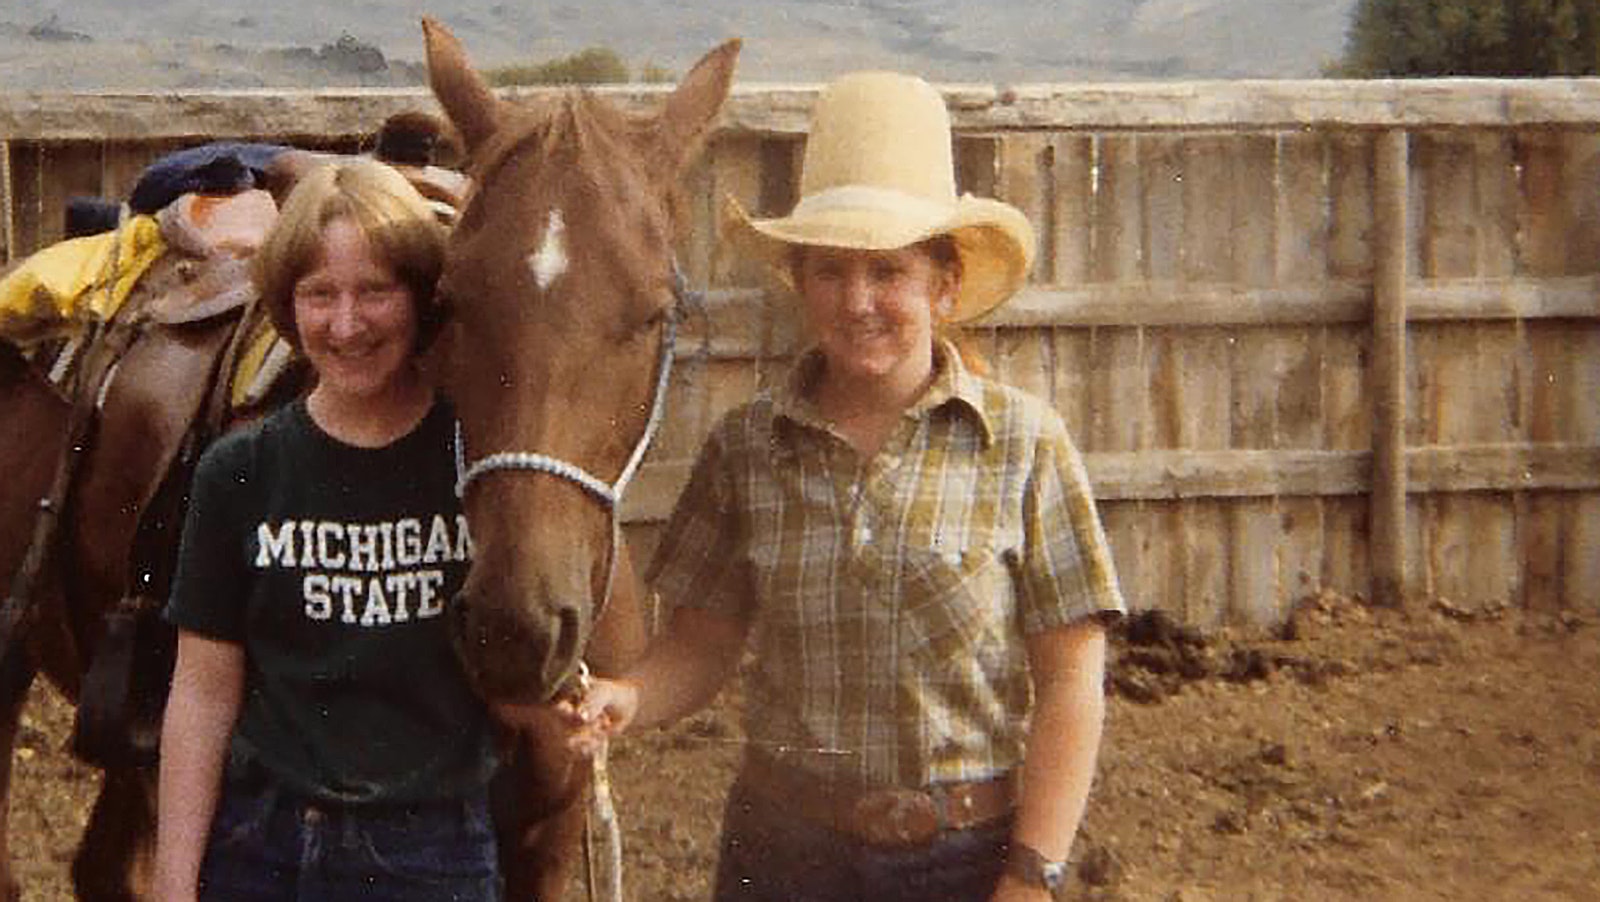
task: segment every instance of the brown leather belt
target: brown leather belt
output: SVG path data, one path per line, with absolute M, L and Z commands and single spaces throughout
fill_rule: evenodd
M 939 784 L 921 789 L 895 788 L 855 789 L 841 788 L 808 775 L 797 768 L 777 763 L 762 755 L 746 754 L 738 784 L 759 796 L 811 822 L 828 827 L 874 846 L 902 847 L 923 845 L 945 831 L 968 829 L 1003 818 L 1012 812 L 1016 803 L 1016 781 L 1009 776 L 985 781 Z

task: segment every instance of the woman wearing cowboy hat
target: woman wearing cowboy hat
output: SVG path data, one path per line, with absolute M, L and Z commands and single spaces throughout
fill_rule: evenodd
M 974 373 L 945 332 L 994 308 L 1021 286 L 1030 264 L 1034 233 L 1021 213 L 1004 203 L 955 194 L 948 115 L 939 93 L 920 79 L 888 73 L 857 73 L 831 84 L 818 99 L 806 151 L 799 204 L 787 218 L 755 221 L 734 208 L 735 233 L 799 294 L 812 343 L 784 383 L 725 416 L 707 440 L 662 540 L 650 581 L 675 608 L 672 621 L 638 666 L 616 681 L 599 681 L 571 713 L 576 747 L 591 748 L 626 729 L 670 722 L 707 704 L 753 648 L 745 678 L 748 751 L 725 813 L 717 900 L 1016 900 L 1049 898 L 1060 885 L 1091 782 L 1103 721 L 1104 624 L 1124 608 L 1083 468 L 1059 417 L 1045 402 Z

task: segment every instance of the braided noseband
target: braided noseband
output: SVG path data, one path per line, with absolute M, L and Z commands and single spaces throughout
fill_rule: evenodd
M 678 319 L 682 311 L 699 303 L 702 294 L 691 290 L 675 263 L 673 268 L 675 309 L 667 314 L 657 362 L 657 376 L 650 413 L 645 428 L 620 474 L 609 483 L 573 463 L 541 453 L 524 451 L 502 451 L 489 454 L 469 464 L 459 421 L 455 424 L 456 493 L 461 499 L 475 480 L 494 472 L 507 471 L 550 475 L 573 482 L 598 499 L 607 510 L 612 526 L 612 546 L 604 591 L 595 615 L 597 621 L 612 591 L 621 536 L 619 506 L 622 495 L 637 472 L 663 418 L 674 355 Z
M 617 478 L 610 484 L 573 463 L 537 452 L 507 451 L 491 453 L 467 465 L 465 455 L 465 447 L 459 422 L 456 423 L 455 454 L 457 475 L 456 494 L 463 498 L 472 482 L 495 471 L 523 471 L 553 475 L 575 483 L 596 497 L 609 509 L 615 510 L 627 486 L 636 473 L 659 427 L 664 412 L 673 359 L 677 324 L 675 318 L 668 316 L 658 358 L 657 375 L 650 415 L 645 428 L 628 461 Z

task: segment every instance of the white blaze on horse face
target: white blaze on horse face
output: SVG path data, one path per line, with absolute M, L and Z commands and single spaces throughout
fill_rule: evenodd
M 553 282 L 567 271 L 569 262 L 564 239 L 565 227 L 563 213 L 557 208 L 550 211 L 541 246 L 527 258 L 527 263 L 540 290 L 547 290 Z

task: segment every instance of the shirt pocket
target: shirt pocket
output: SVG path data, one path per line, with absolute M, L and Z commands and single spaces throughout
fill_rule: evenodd
M 915 669 L 924 673 L 971 669 L 975 665 L 987 671 L 1005 659 L 1014 633 L 1015 605 L 1010 572 L 1004 561 L 1004 554 L 990 546 L 951 553 L 921 550 L 908 553 L 902 579 L 900 633 L 903 650 Z

